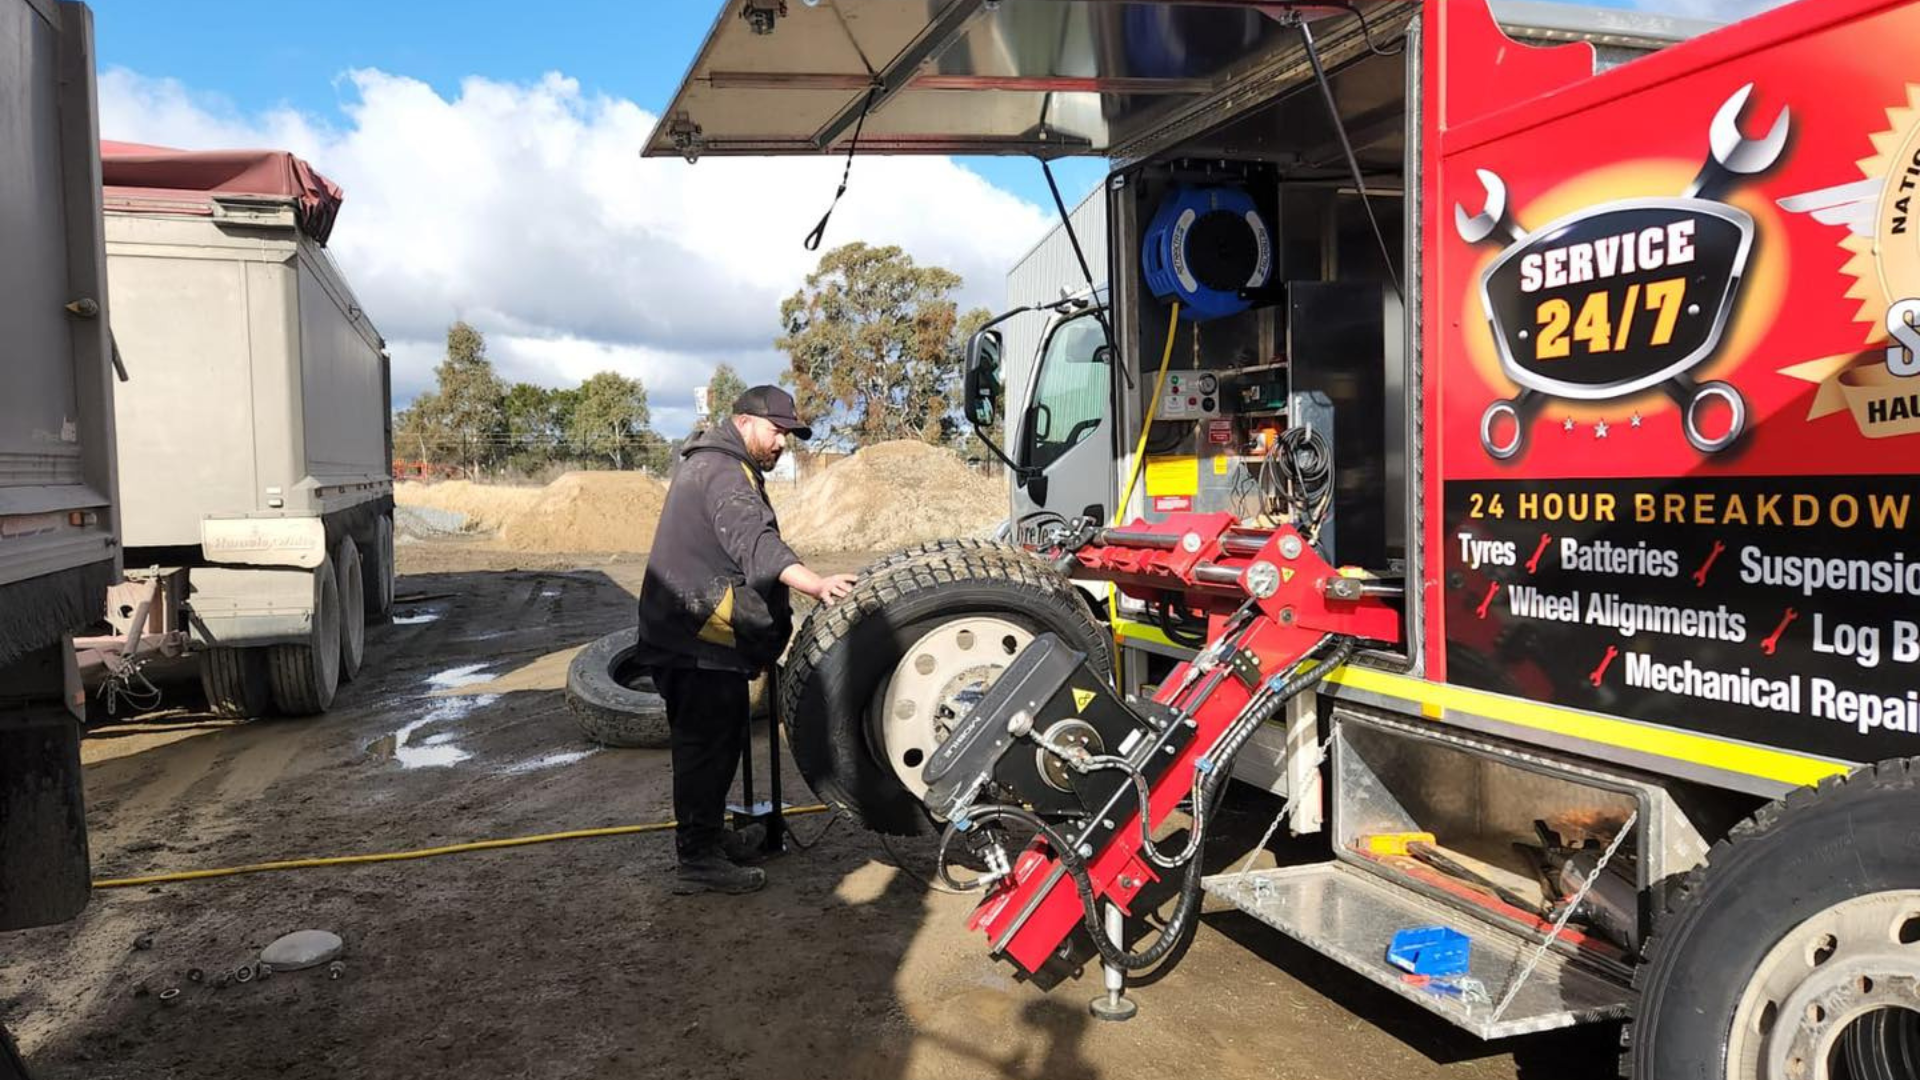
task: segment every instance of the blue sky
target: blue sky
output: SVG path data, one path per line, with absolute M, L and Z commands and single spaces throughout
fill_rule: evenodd
M 692 393 L 720 361 L 755 381 L 778 376 L 778 306 L 814 264 L 797 243 L 818 217 L 840 176 L 838 159 L 642 161 L 636 153 L 709 29 L 720 0 L 579 0 L 543 5 L 514 0 L 335 0 L 324 9 L 240 8 L 229 0 L 93 0 L 105 137 L 186 147 L 274 146 L 306 155 L 348 191 L 332 250 L 394 355 L 396 405 L 429 386 L 447 323 L 463 318 L 485 331 L 496 366 L 505 378 L 565 386 L 608 368 L 646 381 L 660 430 L 677 435 L 691 422 Z M 829 245 L 856 239 L 901 245 L 918 259 L 960 271 L 966 306 L 1001 307 L 1006 269 L 1053 225 L 1054 213 L 1037 165 L 1027 159 L 865 158 L 857 163 L 849 196 L 835 215 Z M 1613 0 L 1612 5 L 1728 19 L 1770 4 L 1769 0 Z M 1066 162 L 1058 167 L 1070 203 L 1091 189 L 1105 171 L 1099 162 Z

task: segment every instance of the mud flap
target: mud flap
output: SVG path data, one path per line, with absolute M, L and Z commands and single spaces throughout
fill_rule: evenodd
M 86 906 L 90 892 L 90 872 L 79 748 L 81 721 L 68 706 L 81 692 L 71 649 L 65 644 L 38 652 L 0 672 L 0 931 L 55 924 L 72 919 Z

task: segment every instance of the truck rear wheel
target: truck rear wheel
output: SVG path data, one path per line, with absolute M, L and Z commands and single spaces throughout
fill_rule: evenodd
M 329 558 L 314 570 L 314 613 L 306 641 L 295 644 L 279 644 L 268 647 L 269 674 L 274 700 L 280 711 L 290 715 L 302 716 L 323 713 L 331 704 L 338 687 L 342 638 L 338 584 Z
M 362 563 L 357 545 L 348 537 L 343 537 L 335 549 L 333 558 L 337 592 L 340 602 L 341 649 L 340 654 L 340 680 L 347 683 L 357 677 L 363 662 L 365 647 L 365 600 Z
M 1912 822 L 1920 781 L 1920 759 L 1881 763 L 1791 794 L 1740 824 L 1674 892 L 1635 978 L 1641 999 L 1626 1037 L 1625 1073 L 1643 1080 L 1696 1076 L 1732 1080 L 1892 1080 L 1920 1075 L 1920 845 Z
M 1060 635 L 1103 673 L 1111 669 L 1108 639 L 1068 580 L 1020 549 L 972 544 L 961 546 L 934 545 L 916 556 L 883 558 L 842 601 L 814 609 L 796 637 L 781 679 L 782 709 L 795 762 L 814 792 L 876 831 L 905 836 L 927 831 L 930 822 L 916 794 L 920 767 L 1027 641 L 1044 631 Z
M 272 705 L 272 691 L 266 650 L 257 648 L 215 647 L 201 653 L 199 667 L 201 682 L 210 710 L 215 715 L 228 718 L 253 718 L 265 714 Z
M 377 517 L 373 537 L 368 546 L 361 552 L 365 616 L 370 623 L 385 623 L 391 617 L 395 587 L 394 533 L 391 512 Z

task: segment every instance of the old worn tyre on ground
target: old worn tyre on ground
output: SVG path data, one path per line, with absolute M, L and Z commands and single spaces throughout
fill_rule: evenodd
M 248 718 L 262 716 L 273 704 L 266 649 L 257 648 L 216 647 L 199 654 L 199 670 L 201 683 L 211 713 L 228 718 Z
M 394 532 L 392 513 L 381 514 L 376 520 L 373 537 L 360 551 L 365 615 L 368 622 L 376 624 L 385 623 L 391 618 L 395 588 Z
M 1672 893 L 1634 979 L 1641 999 L 1626 1036 L 1622 1070 L 1638 1080 L 1804 1078 L 1892 1080 L 1920 1075 L 1920 843 L 1913 815 L 1920 798 L 1920 759 L 1882 763 L 1790 794 L 1740 824 Z
M 330 705 L 338 688 L 342 632 L 340 625 L 341 615 L 337 581 L 329 558 L 313 571 L 314 613 L 306 640 L 300 643 L 271 645 L 267 648 L 269 672 L 274 700 L 280 711 L 295 717 L 323 713 Z
M 1016 653 L 1041 632 L 1057 633 L 1104 674 L 1111 668 L 1108 637 L 1070 581 L 1021 549 L 970 541 L 926 545 L 916 553 L 887 557 L 863 574 L 851 595 L 835 604 L 816 608 L 804 623 L 790 651 L 779 692 L 794 759 L 814 792 L 877 831 L 905 836 L 929 830 L 929 820 L 918 799 L 920 770 L 927 758 Z
M 628 628 L 602 637 L 581 650 L 570 664 L 565 697 L 585 735 L 595 743 L 618 748 L 666 748 L 671 744 L 664 702 L 649 678 L 632 664 L 638 629 Z M 749 683 L 750 716 L 755 719 L 765 718 L 770 706 L 769 681 L 762 675 Z
M 636 646 L 637 630 L 631 627 L 602 637 L 580 650 L 569 667 L 565 698 L 586 737 L 601 745 L 622 748 L 666 748 L 670 740 L 664 701 L 649 680 L 632 668 L 631 661 Z
M 362 566 L 358 548 L 351 538 L 343 537 L 335 549 L 333 558 L 336 580 L 336 590 L 340 600 L 341 649 L 340 654 L 340 680 L 347 683 L 357 677 L 364 659 L 365 645 L 365 598 Z

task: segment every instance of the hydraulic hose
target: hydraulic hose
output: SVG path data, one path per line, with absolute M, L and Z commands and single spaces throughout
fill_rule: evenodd
M 1331 672 L 1348 662 L 1357 645 L 1352 638 L 1338 637 L 1329 656 L 1309 668 L 1297 666 L 1291 675 L 1270 680 L 1206 756 L 1211 766 L 1205 770 L 1193 796 L 1194 812 L 1188 858 L 1175 910 L 1153 945 L 1139 952 L 1130 952 L 1108 939 L 1100 916 L 1099 899 L 1083 858 L 1059 831 L 1041 816 L 1018 806 L 994 805 L 973 809 L 967 816 L 975 826 L 997 820 L 1013 820 L 1029 826 L 1048 843 L 1073 882 L 1083 908 L 1083 924 L 1104 962 L 1129 973 L 1151 967 L 1176 950 L 1198 914 L 1202 879 L 1200 854 L 1206 821 L 1223 795 L 1234 758 L 1260 726 L 1275 716 L 1295 696 L 1322 683 Z M 946 878 L 944 854 L 957 826 L 950 825 L 941 843 L 941 877 Z M 1148 814 L 1144 778 L 1137 778 L 1143 824 Z

